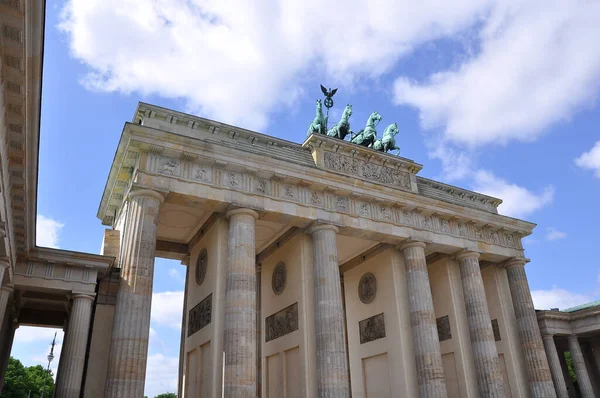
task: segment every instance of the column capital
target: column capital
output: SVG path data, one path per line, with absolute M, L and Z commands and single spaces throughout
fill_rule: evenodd
M 0 258 L 0 269 L 5 269 L 10 267 L 10 262 L 8 258 L 4 257 L 5 258 Z
M 259 215 L 256 211 L 248 208 L 238 208 L 227 211 L 226 216 L 229 220 L 232 216 L 241 215 L 249 215 L 253 217 L 254 219 L 258 219 Z
M 400 250 L 403 251 L 408 248 L 415 247 L 420 247 L 424 249 L 425 249 L 426 245 L 426 243 L 420 241 L 408 240 L 401 244 L 399 247 Z
M 571 334 L 566 337 L 570 340 L 577 340 L 578 342 L 578 336 L 575 334 Z
M 337 226 L 330 224 L 315 224 L 308 229 L 307 233 L 311 235 L 315 233 L 316 232 L 323 230 L 331 230 L 335 232 L 336 234 L 339 233 L 339 229 Z
M 548 333 L 543 333 L 542 336 L 543 340 L 553 340 L 554 338 L 554 334 Z
M 498 264 L 499 267 L 508 269 L 509 268 L 516 266 L 523 266 L 530 261 L 528 258 L 520 257 L 515 257 Z
M 93 301 L 95 297 L 95 294 L 91 293 L 90 294 L 86 293 L 74 293 L 71 297 L 72 300 L 79 299 L 88 299 L 91 301 Z
M 472 251 L 466 250 L 467 249 L 460 251 L 454 255 L 454 258 L 458 261 L 468 258 L 475 258 L 478 260 L 480 257 L 480 253 Z
M 161 203 L 165 200 L 165 196 L 163 194 L 153 190 L 147 189 L 138 189 L 140 190 L 131 191 L 129 192 L 128 197 L 129 200 L 139 197 L 152 197 L 156 199 Z
M 0 286 L 0 291 L 4 291 L 9 293 L 9 294 L 13 292 L 14 290 L 13 286 L 6 285 L 1 287 Z

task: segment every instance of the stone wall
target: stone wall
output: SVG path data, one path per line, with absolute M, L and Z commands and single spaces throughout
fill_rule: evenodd
M 344 282 L 352 394 L 356 397 L 391 397 L 395 396 L 410 397 L 417 397 L 416 378 L 411 333 L 403 256 L 395 249 L 389 249 L 362 263 L 344 274 Z M 376 289 L 362 278 L 369 273 L 373 275 Z

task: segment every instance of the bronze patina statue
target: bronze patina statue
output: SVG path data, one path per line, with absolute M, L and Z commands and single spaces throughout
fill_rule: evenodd
M 312 122 L 309 126 L 308 130 L 307 135 L 308 136 L 315 133 L 322 134 L 326 134 L 327 131 L 326 120 L 323 114 L 321 101 L 320 99 L 316 101 L 316 116 Z
M 375 111 L 369 116 L 365 129 L 359 131 L 351 140 L 352 143 L 367 147 L 371 146 L 375 142 L 377 138 L 376 126 L 375 122 L 378 122 L 382 120 L 382 117 L 378 114 L 379 113 Z
M 351 131 L 350 128 L 349 119 L 352 114 L 352 105 L 348 104 L 345 108 L 340 121 L 332 128 L 327 132 L 327 135 L 333 137 L 338 138 L 343 140 Z
M 399 131 L 397 123 L 393 123 L 386 127 L 383 134 L 382 138 L 375 141 L 372 146 L 373 149 L 379 151 L 388 153 L 387 152 L 391 150 L 400 150 L 400 148 L 396 146 L 395 140 L 395 136 Z

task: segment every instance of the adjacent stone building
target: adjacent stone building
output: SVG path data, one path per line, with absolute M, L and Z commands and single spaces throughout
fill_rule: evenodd
M 420 177 L 421 163 L 315 133 L 299 144 L 140 102 L 131 123 L 125 123 L 105 187 L 97 215 L 106 228 L 101 256 L 35 246 L 37 172 L 44 16 L 43 1 L 0 1 L 2 61 L 0 115 L 0 327 L 0 377 L 4 374 L 15 330 L 20 325 L 63 327 L 66 333 L 57 377 L 56 397 L 143 397 L 146 370 L 155 257 L 181 260 L 186 272 L 179 373 L 179 397 L 566 397 L 574 391 L 565 375 L 564 350 L 570 351 L 584 397 L 596 395 L 599 358 L 597 307 L 568 311 L 535 312 L 525 272 L 526 257 L 520 240 L 533 232 L 534 224 L 497 214 L 501 200 Z

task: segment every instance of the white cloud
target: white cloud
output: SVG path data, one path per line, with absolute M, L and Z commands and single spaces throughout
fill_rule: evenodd
M 582 168 L 593 170 L 596 177 L 600 179 L 600 141 L 597 141 L 593 147 L 589 151 L 582 154 L 574 160 L 576 165 Z
M 180 271 L 175 268 L 170 268 L 168 271 L 168 275 L 177 282 L 184 284 L 185 282 L 185 278 L 181 275 Z
M 545 229 L 547 230 L 546 240 L 552 241 L 566 238 L 568 235 L 564 232 L 560 231 L 553 227 L 549 227 Z
M 39 354 L 17 358 L 22 361 L 25 366 L 41 364 L 45 369 L 49 363 L 47 357 L 50 352 L 52 341 L 56 332 L 56 344 L 54 348 L 54 357 L 50 369 L 52 370 L 54 377 L 56 377 L 64 334 L 63 330 L 41 327 L 21 326 L 15 331 L 14 345 L 20 345 L 23 347 L 36 347 L 43 346 L 44 348 L 39 350 Z M 34 353 L 30 350 L 26 351 L 30 353 Z M 22 356 L 22 351 L 20 351 Z
M 450 182 L 450 181 L 459 180 L 472 176 L 474 164 L 473 163 L 473 154 L 454 148 L 442 140 L 434 140 L 434 144 L 430 145 L 428 154 L 430 158 L 440 160 L 442 164 L 442 174 L 439 179 Z
M 505 215 L 519 218 L 524 217 L 552 202 L 555 190 L 553 186 L 546 186 L 540 193 L 535 193 L 525 188 L 506 181 L 485 170 L 480 170 L 475 173 L 473 190 L 495 197 L 502 199 L 503 203 L 499 207 L 499 212 Z
M 178 329 L 181 327 L 181 323 L 183 307 L 183 291 L 179 291 L 175 292 L 169 292 L 153 293 L 151 309 L 151 321 L 159 325 L 163 325 Z
M 39 341 L 47 342 L 49 346 L 54 336 L 57 332 L 57 341 L 62 343 L 63 334 L 64 334 L 62 330 L 50 328 L 40 327 L 21 326 L 16 329 L 14 340 L 15 343 L 24 343 L 41 342 Z
M 313 0 L 268 1 L 262 0 L 201 1 L 197 0 L 68 0 L 64 6 L 59 27 L 67 36 L 72 55 L 91 68 L 82 81 L 88 88 L 103 91 L 135 92 L 185 100 L 189 111 L 258 129 L 266 127 L 269 113 L 283 102 L 291 105 L 303 92 L 302 87 L 308 73 L 319 70 L 326 74 L 331 83 L 345 83 L 349 89 L 358 78 L 378 76 L 387 71 L 403 56 L 423 42 L 454 35 L 474 25 L 487 13 L 492 1 L 458 0 L 449 3 L 432 0 L 415 2 L 387 0 L 332 2 Z
M 145 388 L 145 396 L 152 397 L 167 392 L 177 392 L 179 359 L 176 357 L 168 357 L 161 354 L 148 355 Z
M 558 308 L 562 310 L 572 307 L 590 302 L 594 300 L 593 296 L 570 292 L 570 291 L 553 286 L 551 290 L 534 290 L 531 292 L 535 308 L 547 310 L 551 308 Z
M 42 215 L 37 215 L 36 238 L 36 243 L 38 246 L 45 247 L 58 248 L 59 234 L 64 225 L 56 220 L 46 217 Z
M 504 143 L 511 140 L 531 141 L 543 133 L 543 129 L 554 123 L 566 120 L 581 107 L 592 105 L 600 86 L 600 46 L 596 43 L 600 33 L 600 2 L 584 0 L 562 1 L 534 0 L 530 1 L 498 1 L 481 22 L 482 27 L 477 37 L 479 51 L 467 56 L 462 64 L 431 75 L 426 82 L 415 82 L 403 77 L 396 79 L 394 90 L 396 103 L 411 105 L 419 109 L 422 126 L 427 129 L 442 128 L 446 139 L 473 147 L 490 143 Z

